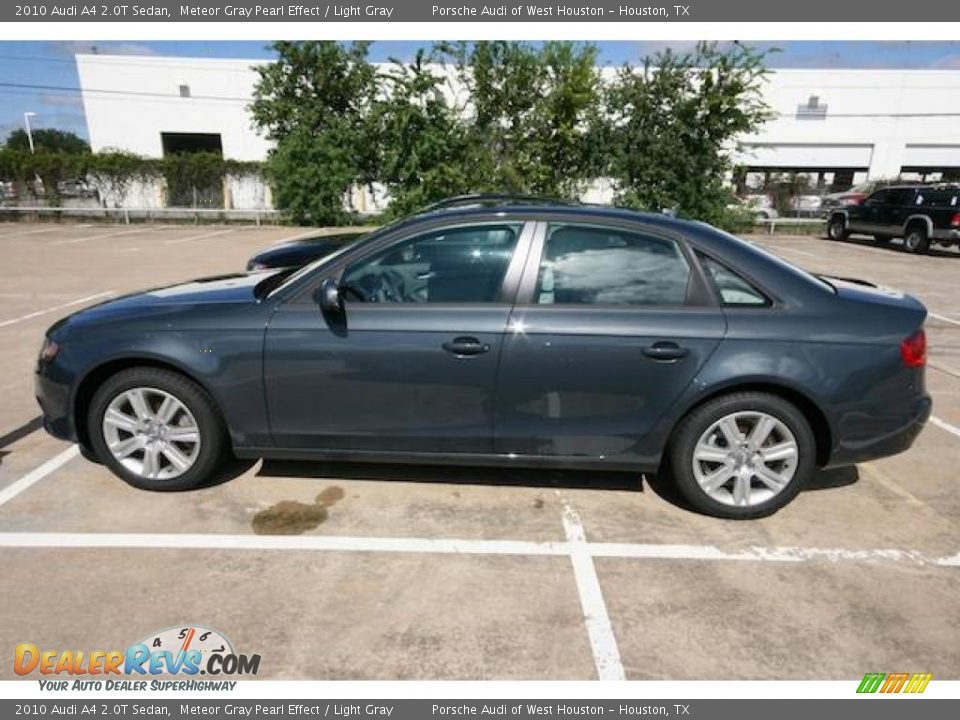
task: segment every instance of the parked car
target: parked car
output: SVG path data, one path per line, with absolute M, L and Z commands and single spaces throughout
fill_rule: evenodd
M 257 271 L 278 268 L 297 268 L 324 257 L 363 237 L 368 233 L 354 232 L 329 235 L 322 235 L 300 238 L 270 247 L 256 254 L 248 260 L 246 271 Z
M 755 195 L 748 195 L 742 198 L 736 196 L 733 202 L 728 205 L 728 209 L 733 210 L 738 210 L 751 213 L 756 222 L 779 218 L 779 213 L 773 206 L 772 200 L 769 195 L 761 194 Z
M 857 185 L 847 190 L 828 194 L 823 196 L 820 208 L 825 216 L 834 210 L 856 205 L 865 200 L 877 185 L 873 182 L 866 182 Z
M 916 254 L 926 252 L 932 241 L 948 246 L 960 244 L 960 185 L 936 186 L 897 186 L 880 189 L 858 204 L 831 211 L 827 223 L 827 234 L 830 239 L 843 240 L 853 233 L 872 235 L 879 243 L 895 238 L 903 238 L 905 249 Z
M 224 456 L 546 467 L 661 473 L 672 480 L 692 508 L 720 517 L 745 518 L 768 515 L 794 498 L 818 468 L 847 465 L 900 452 L 911 446 L 932 410 L 924 384 L 926 309 L 917 299 L 862 282 L 814 276 L 707 224 L 626 210 L 526 202 L 440 209 L 406 218 L 293 273 L 272 271 L 204 279 L 115 299 L 63 318 L 47 331 L 36 370 L 36 392 L 47 431 L 77 443 L 132 486 L 152 490 L 182 490 L 210 482 Z

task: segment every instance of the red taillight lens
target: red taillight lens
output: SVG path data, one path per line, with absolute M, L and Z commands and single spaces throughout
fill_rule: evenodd
M 960 213 L 955 213 L 952 217 L 950 221 L 950 226 L 954 228 L 960 228 Z
M 917 331 L 902 341 L 900 345 L 901 356 L 905 366 L 913 368 L 922 367 L 925 365 L 927 348 L 925 332 L 923 329 Z

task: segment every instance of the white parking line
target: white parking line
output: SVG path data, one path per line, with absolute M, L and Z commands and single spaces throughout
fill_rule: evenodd
M 73 445 L 0 491 L 0 506 L 12 499 L 61 467 L 79 454 L 79 446 Z
M 15 324 L 21 322 L 56 311 L 85 303 L 90 301 L 107 297 L 114 294 L 115 290 L 110 290 L 81 298 L 56 306 L 33 312 L 26 315 L 4 321 L 0 321 L 0 328 Z
M 822 561 L 834 563 L 899 564 L 930 566 L 960 567 L 960 553 L 945 557 L 930 556 L 918 551 L 889 548 L 867 549 L 821 548 L 785 546 L 767 548 L 754 546 L 736 550 L 725 550 L 712 545 L 567 542 L 398 537 L 336 536 L 311 535 L 285 536 L 153 533 L 0 532 L 0 547 L 39 548 L 242 550 L 251 551 L 315 551 L 527 556 L 570 556 L 579 552 L 594 558 L 748 562 L 799 563 Z M 77 450 L 71 448 L 15 483 L 32 482 L 13 493 L 12 497 L 52 472 L 75 455 Z M 2 492 L 10 493 L 12 486 Z
M 36 234 L 51 232 L 62 228 L 62 226 L 56 225 L 55 226 L 31 230 L 33 231 L 5 233 L 0 236 L 0 238 L 24 237 Z
M 135 234 L 143 232 L 153 228 L 137 228 L 135 229 L 123 230 L 86 237 L 66 239 L 53 242 L 49 245 L 68 245 L 103 239 Z
M 0 533 L 0 547 L 73 548 L 172 549 L 217 549 L 221 550 L 369 552 L 393 553 L 509 555 L 530 556 L 563 556 L 569 553 L 566 543 L 501 540 L 476 540 L 433 538 L 387 537 L 227 535 L 199 534 L 53 533 Z
M 931 416 L 930 419 L 931 423 L 943 430 L 959 438 L 960 438 L 960 428 L 957 427 L 947 422 L 936 416 Z
M 956 320 L 943 315 L 931 312 L 928 312 L 929 317 L 935 318 L 940 321 L 955 325 L 960 326 L 960 320 Z
M 588 549 L 583 524 L 576 510 L 561 496 L 563 504 L 562 521 L 568 544 L 577 587 L 598 679 L 603 680 L 625 680 L 625 673 L 621 660 L 618 647 L 592 557 Z
M 164 244 L 175 244 L 198 240 L 210 238 L 236 232 L 236 230 L 232 228 L 229 229 L 181 238 L 166 240 Z

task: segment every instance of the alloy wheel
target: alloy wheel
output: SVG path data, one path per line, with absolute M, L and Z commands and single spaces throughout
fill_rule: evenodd
M 132 473 L 144 478 L 165 480 L 177 478 L 192 467 L 200 454 L 201 436 L 197 421 L 185 404 L 173 395 L 157 388 L 135 387 L 123 391 L 110 402 L 103 415 L 102 428 L 105 444 L 114 458 Z
M 795 436 L 784 422 L 770 414 L 757 411 L 741 411 L 727 415 L 710 425 L 698 440 L 694 449 L 692 464 L 694 476 L 701 489 L 712 499 L 726 505 L 748 507 L 764 503 L 780 493 L 794 479 L 799 459 L 799 448 Z

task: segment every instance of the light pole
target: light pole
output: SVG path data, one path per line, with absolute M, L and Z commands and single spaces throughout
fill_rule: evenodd
M 27 137 L 30 150 L 31 154 L 35 153 L 33 138 L 30 123 L 30 118 L 36 116 L 36 112 L 24 112 L 24 120 Z

